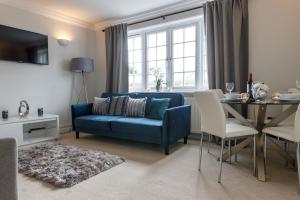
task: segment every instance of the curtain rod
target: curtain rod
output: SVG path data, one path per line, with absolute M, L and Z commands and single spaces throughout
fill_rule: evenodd
M 156 17 L 150 18 L 145 20 L 134 22 L 127 25 L 130 26 L 146 22 L 162 18 L 163 20 L 167 17 L 178 14 L 182 13 L 187 12 L 198 9 L 203 8 L 203 6 L 200 6 L 196 7 L 180 11 L 179 11 L 172 13 Z M 102 32 L 105 32 L 105 29 L 103 29 Z

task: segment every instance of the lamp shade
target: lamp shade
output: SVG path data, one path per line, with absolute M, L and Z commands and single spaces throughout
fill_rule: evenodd
M 71 71 L 76 72 L 93 72 L 94 68 L 94 63 L 93 59 L 89 58 L 85 58 L 84 57 L 80 58 L 72 58 L 70 66 L 71 67 Z

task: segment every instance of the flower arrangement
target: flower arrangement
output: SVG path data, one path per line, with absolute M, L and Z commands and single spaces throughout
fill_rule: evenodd
M 157 68 L 151 71 L 153 71 L 153 75 L 155 78 L 155 82 L 154 80 L 155 84 L 155 87 L 157 92 L 159 92 L 161 90 L 162 86 L 163 82 L 164 84 L 163 78 L 163 74 L 161 73 L 159 68 Z
M 253 95 L 255 99 L 263 99 L 267 98 L 268 94 L 270 90 L 269 86 L 262 82 L 258 82 L 254 84 L 252 88 L 253 92 Z

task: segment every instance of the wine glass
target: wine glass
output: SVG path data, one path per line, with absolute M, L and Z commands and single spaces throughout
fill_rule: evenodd
M 232 90 L 233 92 L 234 87 L 234 83 L 232 82 L 227 82 L 226 85 L 226 89 L 231 95 Z
M 300 91 L 300 80 L 296 80 L 296 86 Z

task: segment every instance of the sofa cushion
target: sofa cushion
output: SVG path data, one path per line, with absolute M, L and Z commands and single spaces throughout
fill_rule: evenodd
M 116 116 L 100 115 L 89 115 L 85 116 L 77 117 L 75 120 L 75 124 L 76 128 L 92 130 L 104 130 L 111 131 L 111 126 L 110 122 L 113 120 L 115 120 L 121 118 L 120 116 Z
M 107 98 L 102 98 L 94 97 L 94 100 L 92 113 L 95 115 L 108 115 L 108 112 L 110 103 L 110 99 L 109 97 Z
M 143 98 L 129 98 L 127 105 L 126 112 L 126 116 L 129 117 L 145 117 L 145 112 L 147 97 Z
M 113 96 L 111 100 L 110 106 L 109 109 L 109 115 L 111 115 L 120 116 L 125 115 L 126 107 L 127 109 L 127 104 L 129 97 L 130 96 Z
M 150 106 L 150 110 L 149 113 L 147 117 L 151 119 L 155 119 L 162 120 L 164 116 L 166 109 L 168 109 L 170 100 L 169 98 L 163 98 L 159 99 L 155 98 L 152 98 Z
M 111 125 L 112 131 L 127 133 L 133 133 L 143 135 L 145 135 L 149 137 L 161 137 L 162 129 L 162 121 L 160 120 L 156 120 L 144 118 L 118 118 L 120 119 L 115 119 L 111 121 Z
M 150 111 L 150 106 L 152 97 L 153 98 L 168 98 L 172 99 L 170 101 L 169 108 L 176 107 L 184 105 L 184 98 L 182 94 L 178 93 L 170 93 L 158 92 L 154 93 L 148 92 L 150 93 L 136 93 L 136 98 L 142 98 L 147 97 L 146 110 L 146 115 L 148 115 Z

